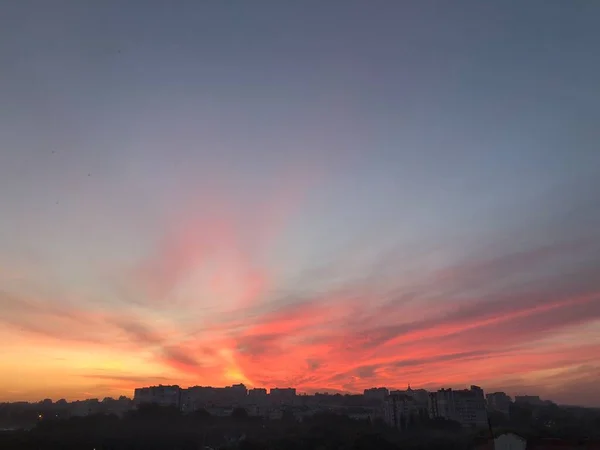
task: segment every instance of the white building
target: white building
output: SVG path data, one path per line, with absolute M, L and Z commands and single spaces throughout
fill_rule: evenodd
M 494 439 L 494 450 L 526 450 L 526 440 L 520 436 L 512 433 L 506 433 L 499 436 Z
M 464 426 L 470 426 L 483 427 L 487 425 L 487 415 L 485 397 L 482 389 L 477 386 L 473 386 L 468 390 L 462 390 L 442 389 L 429 395 L 429 413 L 431 418 L 442 418 L 459 422 Z

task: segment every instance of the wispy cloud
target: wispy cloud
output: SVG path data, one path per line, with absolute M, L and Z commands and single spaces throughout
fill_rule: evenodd
M 38 297 L 12 292 L 0 292 L 0 323 L 7 325 L 25 342 L 38 343 L 54 348 L 102 349 L 126 358 L 133 355 L 146 364 L 143 372 L 133 367 L 84 371 L 80 377 L 82 385 L 94 382 L 111 383 L 115 390 L 129 389 L 138 384 L 169 382 L 218 385 L 241 381 L 254 385 L 295 385 L 301 390 L 358 391 L 374 385 L 458 386 L 471 381 L 514 390 L 526 387 L 544 393 L 582 392 L 596 371 L 590 356 L 600 349 L 585 343 L 600 336 L 600 276 L 599 243 L 594 239 L 573 237 L 514 250 L 494 247 L 467 254 L 443 264 L 427 265 L 433 249 L 416 245 L 408 252 L 395 247 L 365 260 L 357 259 L 359 269 L 345 272 L 346 252 L 315 271 L 318 281 L 304 289 L 294 280 L 287 290 L 261 260 L 290 212 L 288 205 L 264 221 L 256 220 L 251 229 L 261 235 L 260 242 L 249 242 L 240 220 L 224 210 L 209 214 L 210 220 L 200 220 L 194 213 L 169 229 L 151 254 L 126 275 L 128 298 L 100 304 L 54 293 Z M 548 338 L 566 337 L 562 345 L 548 345 Z M 54 360 L 68 371 L 69 359 Z M 552 369 L 564 374 L 564 379 L 547 372 Z M 419 251 L 427 252 L 427 257 L 420 258 Z

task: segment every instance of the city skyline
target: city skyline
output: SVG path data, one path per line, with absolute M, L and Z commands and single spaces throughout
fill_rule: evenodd
M 112 414 L 122 417 L 135 411 L 158 411 L 156 407 L 166 408 L 163 413 L 177 411 L 184 415 L 192 414 L 217 417 L 231 417 L 250 416 L 271 419 L 282 419 L 286 414 L 300 420 L 319 414 L 341 414 L 356 420 L 383 420 L 387 425 L 397 429 L 406 429 L 419 424 L 423 425 L 429 420 L 451 420 L 465 428 L 489 426 L 492 416 L 496 422 L 506 421 L 523 408 L 553 410 L 573 407 L 569 405 L 559 406 L 553 402 L 533 395 L 517 396 L 513 399 L 504 392 L 486 393 L 482 387 L 474 385 L 461 389 L 443 388 L 431 391 L 420 389 L 393 390 L 386 387 L 372 387 L 357 395 L 321 392 L 312 394 L 298 393 L 295 387 L 248 388 L 242 383 L 224 387 L 164 385 L 139 387 L 135 388 L 133 397 L 90 399 L 70 403 L 62 399 L 55 402 L 50 399 L 28 404 L 29 408 L 39 405 L 37 420 L 44 420 L 45 415 L 56 417 L 94 416 L 101 414 Z M 10 408 L 19 408 L 25 406 L 20 404 L 4 405 L 4 410 L 10 417 Z
M 199 385 L 183 386 L 178 384 L 168 385 L 139 386 L 134 388 L 132 396 L 122 395 L 117 398 L 110 397 L 79 399 L 74 400 L 45 398 L 27 402 L 32 404 L 39 403 L 59 403 L 64 402 L 99 401 L 123 399 L 132 400 L 139 406 L 145 400 L 137 396 L 161 392 L 166 393 L 166 398 L 170 401 L 175 401 L 168 396 L 172 389 L 176 388 L 182 396 L 185 392 L 212 391 L 216 393 L 233 393 L 238 396 L 231 398 L 226 396 L 220 399 L 221 406 L 226 406 L 222 400 L 239 400 L 240 393 L 251 403 L 261 398 L 275 396 L 279 398 L 283 394 L 289 399 L 293 397 L 320 396 L 330 397 L 345 396 L 363 397 L 367 400 L 384 400 L 399 394 L 406 398 L 412 396 L 413 400 L 423 401 L 423 392 L 427 395 L 452 391 L 459 393 L 473 391 L 479 391 L 485 397 L 500 397 L 511 403 L 516 402 L 525 402 L 537 406 L 555 403 L 550 399 L 543 399 L 539 396 L 529 394 L 512 396 L 503 391 L 489 391 L 480 386 L 472 385 L 457 387 L 440 387 L 429 390 L 420 387 L 412 388 L 409 384 L 405 389 L 383 386 L 375 386 L 365 389 L 361 392 L 329 392 L 325 390 L 310 392 L 300 392 L 294 386 L 260 387 L 249 387 L 241 383 L 225 386 L 203 386 Z M 180 407 L 183 399 L 179 396 L 176 400 Z M 495 405 L 487 405 L 493 409 Z M 8 403 L 21 403 L 17 401 Z M 575 405 L 562 405 L 566 406 L 577 406 Z M 148 399 L 146 401 L 157 401 Z
M 0 395 L 0 401 L 54 398 L 118 397 L 137 386 L 163 384 L 199 385 L 294 386 L 304 393 L 319 390 L 359 392 L 373 386 L 457 387 L 472 384 L 510 393 L 532 393 L 558 402 L 600 407 L 600 213 L 599 88 L 600 3 L 548 1 L 367 2 L 363 1 L 224 2 L 43 2 L 24 0 L 3 3 L 0 18 L 0 96 L 3 105 L 0 123 Z
M 135 387 L 132 392 L 133 395 L 122 394 L 117 397 L 100 397 L 80 398 L 74 399 L 43 397 L 36 400 L 13 400 L 7 403 L 27 402 L 32 404 L 46 402 L 50 400 L 55 403 L 63 401 L 72 402 L 125 398 L 129 400 L 135 399 L 136 393 L 146 389 L 169 388 L 177 388 L 183 391 L 195 389 L 199 388 L 221 390 L 227 389 L 244 388 L 248 397 L 252 391 L 262 391 L 266 395 L 270 396 L 273 391 L 287 391 L 292 390 L 294 396 L 306 396 L 323 395 L 335 396 L 339 395 L 360 396 L 366 395 L 370 392 L 385 390 L 387 396 L 399 392 L 407 393 L 425 391 L 429 393 L 434 393 L 439 391 L 450 390 L 459 391 L 474 387 L 482 390 L 487 395 L 498 395 L 496 394 L 508 395 L 509 400 L 513 402 L 520 398 L 535 398 L 543 402 L 550 402 L 554 403 L 552 399 L 542 398 L 534 393 L 508 393 L 502 390 L 490 390 L 483 387 L 471 384 L 456 386 L 441 386 L 425 388 L 420 386 L 414 387 L 409 384 L 404 388 L 391 386 L 373 386 L 364 389 L 360 392 L 330 390 L 324 389 L 318 389 L 304 392 L 293 386 L 247 386 L 242 383 L 233 384 L 224 386 L 196 385 L 185 386 L 179 383 L 171 384 L 163 384 L 159 383 L 155 385 L 141 386 Z M 580 406 L 578 405 L 564 404 L 567 406 Z

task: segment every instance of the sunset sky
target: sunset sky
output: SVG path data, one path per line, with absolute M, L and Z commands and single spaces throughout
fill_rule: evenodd
M 134 387 L 162 383 L 221 386 L 241 382 L 250 387 L 296 386 L 300 392 L 357 392 L 372 386 L 427 388 L 481 386 L 488 391 L 538 395 L 563 403 L 600 406 L 600 7 L 596 1 L 233 1 L 78 1 L 6 0 L 0 7 L 0 401 L 131 396 Z

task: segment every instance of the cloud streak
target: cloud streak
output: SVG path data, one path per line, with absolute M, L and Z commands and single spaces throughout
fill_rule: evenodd
M 116 286 L 114 297 L 101 302 L 69 293 L 67 289 L 52 291 L 32 285 L 22 292 L 12 284 L 0 293 L 0 324 L 8 326 L 16 338 L 16 349 L 3 368 L 9 376 L 15 372 L 15 354 L 39 346 L 56 353 L 47 366 L 54 373 L 72 373 L 81 392 L 99 382 L 119 390 L 156 382 L 219 385 L 241 382 L 254 386 L 296 386 L 302 391 L 332 390 L 357 392 L 374 385 L 439 387 L 458 386 L 471 382 L 520 392 L 524 389 L 546 394 L 569 395 L 600 404 L 600 397 L 582 395 L 596 369 L 590 355 L 598 354 L 600 333 L 600 241 L 589 233 L 582 237 L 552 235 L 553 241 L 542 240 L 531 245 L 474 247 L 469 251 L 436 261 L 434 256 L 448 250 L 425 245 L 391 245 L 374 256 L 350 246 L 317 270 L 305 270 L 300 280 L 278 278 L 277 265 L 267 260 L 286 235 L 286 226 L 299 204 L 300 190 L 294 187 L 257 209 L 251 220 L 241 221 L 225 198 L 216 200 L 219 205 L 198 215 L 192 208 L 167 225 L 153 247 L 116 280 L 101 279 Z M 103 352 L 103 363 L 95 367 L 85 353 Z M 114 366 L 116 361 L 136 360 L 136 365 Z M 549 370 L 565 374 L 564 381 L 549 374 Z
M 96 378 L 122 387 L 153 380 L 168 380 L 217 385 L 239 380 L 256 386 L 296 385 L 302 391 L 324 390 L 359 391 L 377 383 L 399 388 L 407 383 L 426 386 L 460 385 L 470 381 L 497 385 L 507 373 L 521 372 L 540 393 L 560 382 L 535 373 L 560 366 L 570 373 L 579 365 L 586 364 L 596 348 L 586 347 L 576 339 L 579 327 L 591 326 L 593 339 L 600 333 L 600 285 L 594 265 L 585 265 L 570 278 L 565 276 L 558 282 L 543 278 L 535 284 L 526 283 L 524 287 L 474 298 L 471 290 L 473 278 L 509 277 L 535 262 L 540 264 L 566 251 L 579 252 L 590 247 L 575 245 L 559 245 L 501 257 L 482 265 L 463 266 L 429 274 L 429 284 L 418 281 L 404 294 L 398 289 L 390 296 L 387 288 L 382 291 L 356 282 L 308 297 L 273 297 L 267 302 L 254 302 L 234 311 L 226 309 L 200 314 L 202 326 L 185 318 L 199 314 L 194 304 L 175 304 L 161 308 L 167 314 L 158 320 L 145 309 L 132 309 L 123 314 L 78 309 L 54 300 L 28 300 L 5 292 L 0 298 L 2 308 L 11 313 L 2 315 L 1 321 L 32 336 L 69 346 L 81 347 L 110 345 L 118 353 L 140 352 L 152 367 L 163 368 L 171 375 L 162 378 L 157 374 L 146 377 L 132 373 L 112 375 L 103 373 L 82 375 L 82 380 Z M 433 303 L 439 307 L 416 308 L 410 304 L 436 297 L 449 278 L 455 288 L 448 301 Z M 544 345 L 545 339 L 565 335 L 565 343 L 554 350 Z M 565 393 L 577 384 L 566 379 L 556 391 Z

